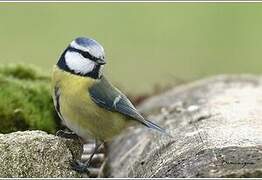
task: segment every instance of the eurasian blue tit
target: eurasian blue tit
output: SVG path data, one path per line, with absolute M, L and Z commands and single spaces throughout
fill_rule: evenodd
M 126 128 L 130 122 L 137 122 L 144 125 L 149 128 L 157 130 L 163 133 L 167 132 L 162 128 L 150 121 L 145 119 L 136 109 L 127 97 L 119 90 L 112 85 L 103 74 L 103 69 L 106 63 L 104 48 L 96 41 L 92 39 L 83 37 L 79 37 L 72 41 L 69 46 L 65 49 L 56 65 L 54 66 L 52 79 L 53 99 L 56 111 L 64 124 L 78 136 L 85 140 L 92 137 L 99 142 L 104 142 L 110 140 Z M 95 151 L 98 147 L 97 145 Z

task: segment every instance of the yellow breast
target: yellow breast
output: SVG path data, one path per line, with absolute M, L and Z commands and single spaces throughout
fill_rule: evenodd
M 116 135 L 120 133 L 127 125 L 127 119 L 121 114 L 116 112 L 112 112 L 100 107 L 93 102 L 89 94 L 88 90 L 95 82 L 95 80 L 91 78 L 78 76 L 62 71 L 58 67 L 54 67 L 52 83 L 53 89 L 58 86 L 60 94 L 59 102 L 61 115 L 67 127 L 76 133 L 81 137 L 85 139 L 91 136 L 97 139 L 104 141 L 110 140 Z

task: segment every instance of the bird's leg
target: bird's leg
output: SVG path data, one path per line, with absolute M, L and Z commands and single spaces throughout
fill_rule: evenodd
M 89 173 L 88 169 L 92 161 L 93 156 L 94 156 L 99 148 L 103 143 L 98 143 L 96 140 L 95 142 L 95 146 L 94 150 L 91 155 L 89 159 L 85 162 L 81 163 L 83 162 L 76 161 L 71 164 L 73 170 L 74 168 L 74 170 L 79 172 L 81 173 L 85 173 L 83 172 Z
M 74 139 L 78 139 L 79 137 L 77 134 L 72 131 L 69 131 L 59 130 L 56 132 L 56 136 L 62 137 L 63 138 Z
M 99 148 L 103 143 L 99 143 L 96 141 L 95 143 L 96 145 L 94 150 L 87 162 L 84 164 L 87 164 L 87 166 L 90 166 L 92 159 L 96 153 Z

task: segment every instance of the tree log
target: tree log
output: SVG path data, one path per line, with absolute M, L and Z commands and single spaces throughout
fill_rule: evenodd
M 262 177 L 262 77 L 250 75 L 230 75 L 232 76 L 221 75 L 174 88 L 160 95 L 151 98 L 145 101 L 139 108 L 142 113 L 149 119 L 168 129 L 174 138 L 169 137 L 152 130 L 150 130 L 141 126 L 137 127 L 131 127 L 124 133 L 114 140 L 109 147 L 108 168 L 108 176 L 111 177 L 214 177 Z

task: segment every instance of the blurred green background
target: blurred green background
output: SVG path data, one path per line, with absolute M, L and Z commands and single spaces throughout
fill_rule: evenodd
M 22 3 L 0 3 L 0 49 L 1 55 L 0 60 L 1 64 L 21 62 L 33 64 L 38 66 L 49 73 L 63 50 L 74 37 L 82 36 L 93 37 L 105 47 L 108 62 L 106 69 L 106 73 L 112 81 L 126 91 L 134 93 L 151 92 L 155 84 L 166 85 L 174 82 L 178 79 L 189 81 L 215 74 L 228 73 L 262 73 L 262 4 L 252 3 Z

